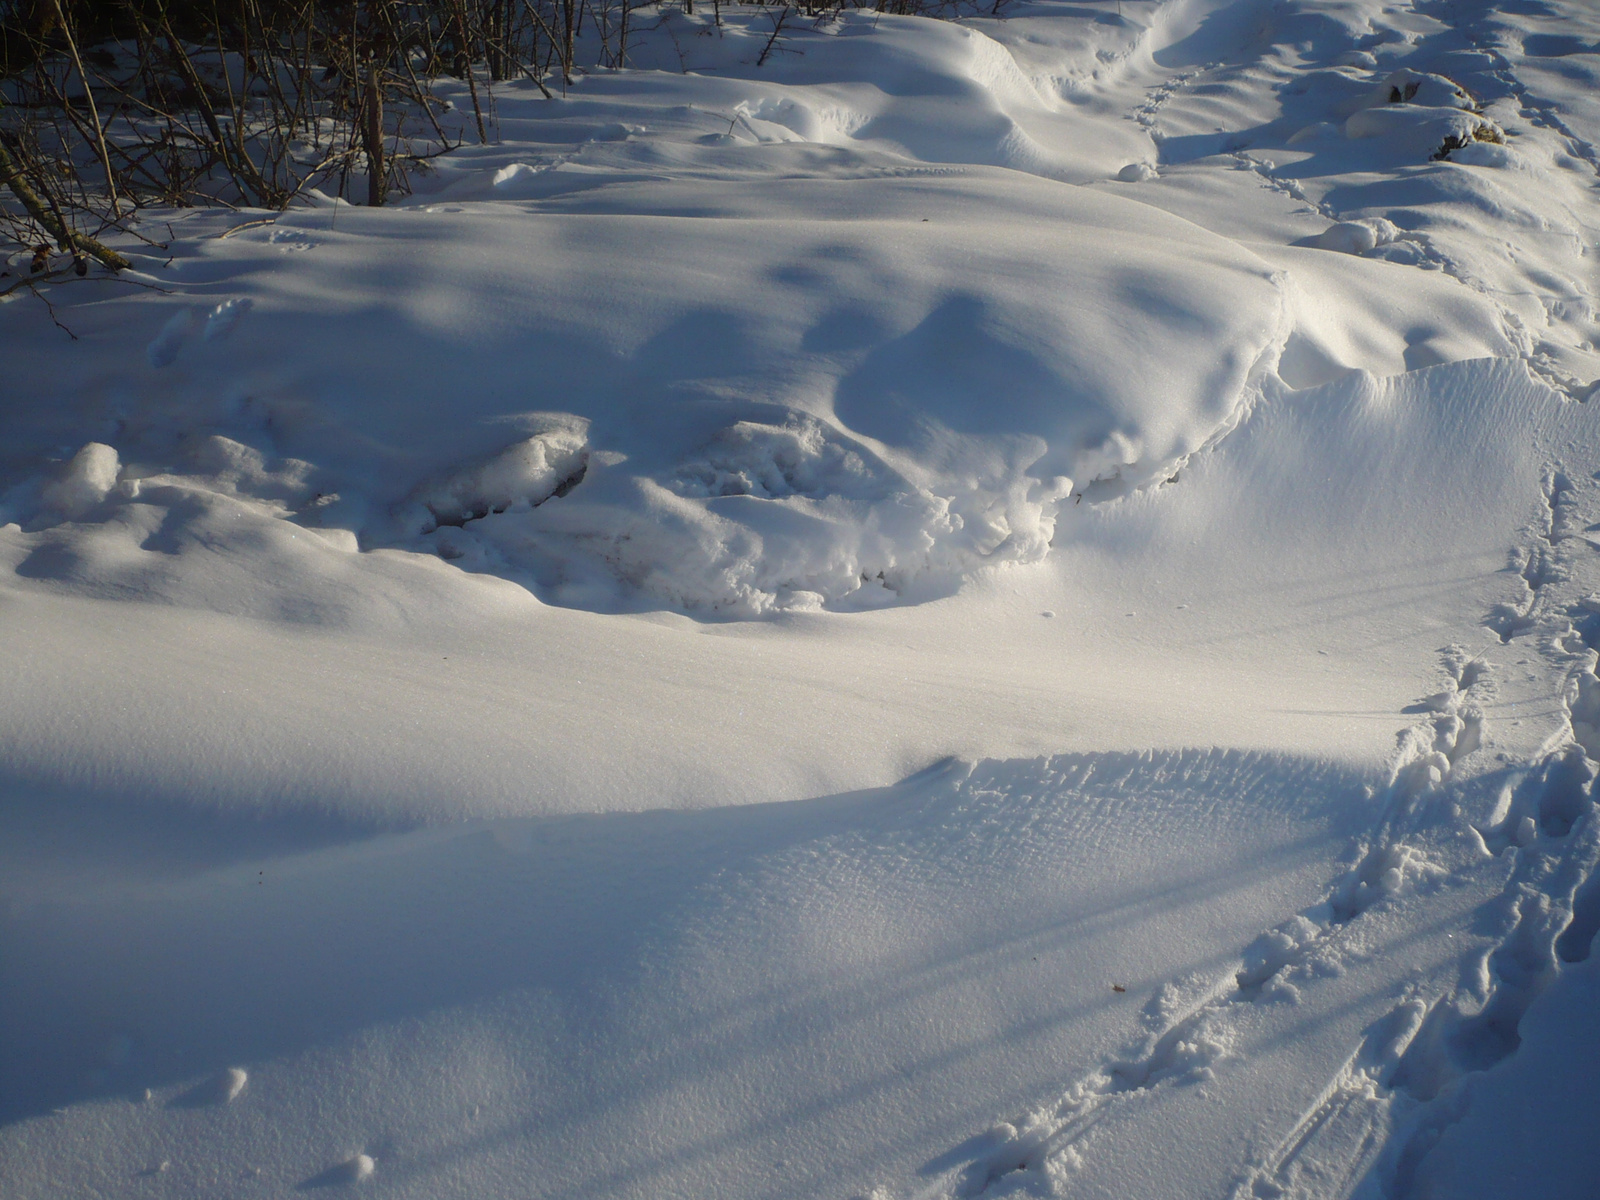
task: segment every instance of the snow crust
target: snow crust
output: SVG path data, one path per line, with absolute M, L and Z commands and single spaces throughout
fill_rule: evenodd
M 557 100 L 522 82 L 496 87 L 492 139 L 447 154 L 392 208 L 363 211 L 319 197 L 282 215 L 185 210 L 160 255 L 129 243 L 144 290 L 74 281 L 49 293 L 68 338 L 24 291 L 0 308 L 0 622 L 0 1153 L 7 1195 L 252 1196 L 350 1188 L 393 1197 L 1362 1197 L 1590 1194 L 1590 1159 L 1600 728 L 1600 427 L 1596 423 L 1600 22 L 1585 4 L 1044 0 L 945 22 L 861 11 L 792 23 L 762 66 L 773 9 L 641 9 L 630 70 L 588 70 Z

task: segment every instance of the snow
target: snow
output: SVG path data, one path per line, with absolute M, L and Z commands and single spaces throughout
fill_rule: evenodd
M 588 70 L 552 101 L 527 82 L 496 85 L 493 138 L 446 154 L 392 208 L 365 210 L 317 196 L 283 214 L 174 211 L 166 250 L 119 243 L 148 289 L 75 279 L 48 292 L 67 337 L 25 291 L 0 306 L 6 380 L 0 448 L 0 1025 L 0 1148 L 8 1195 L 254 1196 L 350 1187 L 380 1196 L 1265 1197 L 1589 1195 L 1598 820 L 1600 458 L 1596 70 L 1600 23 L 1584 4 L 1042 0 L 948 21 L 855 11 L 791 24 L 764 65 L 771 10 L 646 11 L 628 71 Z
M 1355 255 L 1368 254 L 1379 246 L 1392 244 L 1397 238 L 1398 231 L 1392 222 L 1380 218 L 1372 220 L 1341 222 L 1332 225 L 1311 243 L 1319 248 Z
M 43 487 L 40 495 L 41 507 L 67 518 L 80 517 L 104 501 L 116 482 L 120 468 L 119 456 L 113 447 L 97 442 L 91 442 L 84 445 L 66 465 L 60 476 Z

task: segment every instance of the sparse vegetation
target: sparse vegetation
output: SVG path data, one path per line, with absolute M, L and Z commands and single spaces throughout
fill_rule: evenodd
M 102 242 L 110 230 L 135 234 L 139 209 L 205 204 L 280 210 L 313 191 L 376 207 L 407 191 L 412 173 L 462 142 L 491 140 L 494 85 L 524 78 L 556 100 L 584 69 L 627 66 L 630 40 L 644 21 L 694 13 L 694 0 L 678 0 L 669 7 L 630 0 L 0 0 L 0 239 L 35 254 L 33 276 L 61 274 L 51 258 L 64 253 L 80 276 L 90 258 L 115 271 L 128 262 Z M 887 13 L 949 16 L 975 9 L 961 0 L 808 0 L 769 6 L 774 29 L 761 54 L 763 63 L 799 17 L 825 18 L 843 7 L 870 7 Z M 455 108 L 438 93 L 444 78 L 465 84 L 465 102 Z M 712 0 L 717 23 L 728 5 Z
M 1434 161 L 1448 160 L 1450 153 L 1464 148 L 1476 142 L 1482 142 L 1500 145 L 1505 143 L 1504 134 L 1493 124 L 1485 122 L 1474 127 L 1469 138 L 1451 134 L 1445 138 L 1439 150 L 1431 156 Z

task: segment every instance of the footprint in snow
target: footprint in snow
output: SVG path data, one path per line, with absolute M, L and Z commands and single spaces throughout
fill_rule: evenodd
M 202 339 L 208 342 L 223 340 L 231 334 L 245 315 L 253 306 L 253 301 L 248 298 L 234 298 L 216 305 L 207 315 Z
M 170 317 L 147 347 L 146 354 L 147 360 L 152 367 L 161 368 L 169 366 L 176 358 L 183 345 L 193 333 L 195 322 L 193 310 L 184 308 Z
M 316 247 L 319 243 L 300 230 L 291 228 L 274 228 L 266 240 L 275 246 L 283 253 L 302 252 Z
M 159 369 L 171 365 L 199 327 L 204 342 L 220 341 L 227 338 L 254 305 L 250 298 L 232 298 L 205 311 L 202 319 L 194 308 L 184 308 L 171 316 L 147 347 L 146 356 L 151 366 Z

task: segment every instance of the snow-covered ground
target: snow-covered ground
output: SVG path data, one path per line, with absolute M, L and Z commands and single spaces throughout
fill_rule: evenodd
M 490 144 L 462 146 L 381 211 L 318 200 L 280 215 L 196 208 L 145 222 L 166 248 L 127 244 L 143 288 L 94 279 L 49 290 L 55 313 L 22 292 L 0 309 L 0 1189 L 6 1196 L 255 1197 L 343 1187 L 389 1197 L 1256 1198 L 1593 1197 L 1600 1172 L 1600 967 L 1588 952 L 1600 922 L 1600 533 L 1600 191 L 1600 12 L 1581 0 L 1016 0 L 1000 16 L 941 21 L 854 11 L 813 20 L 750 7 L 645 10 L 629 71 L 590 70 L 552 101 L 530 83 L 497 88 Z

